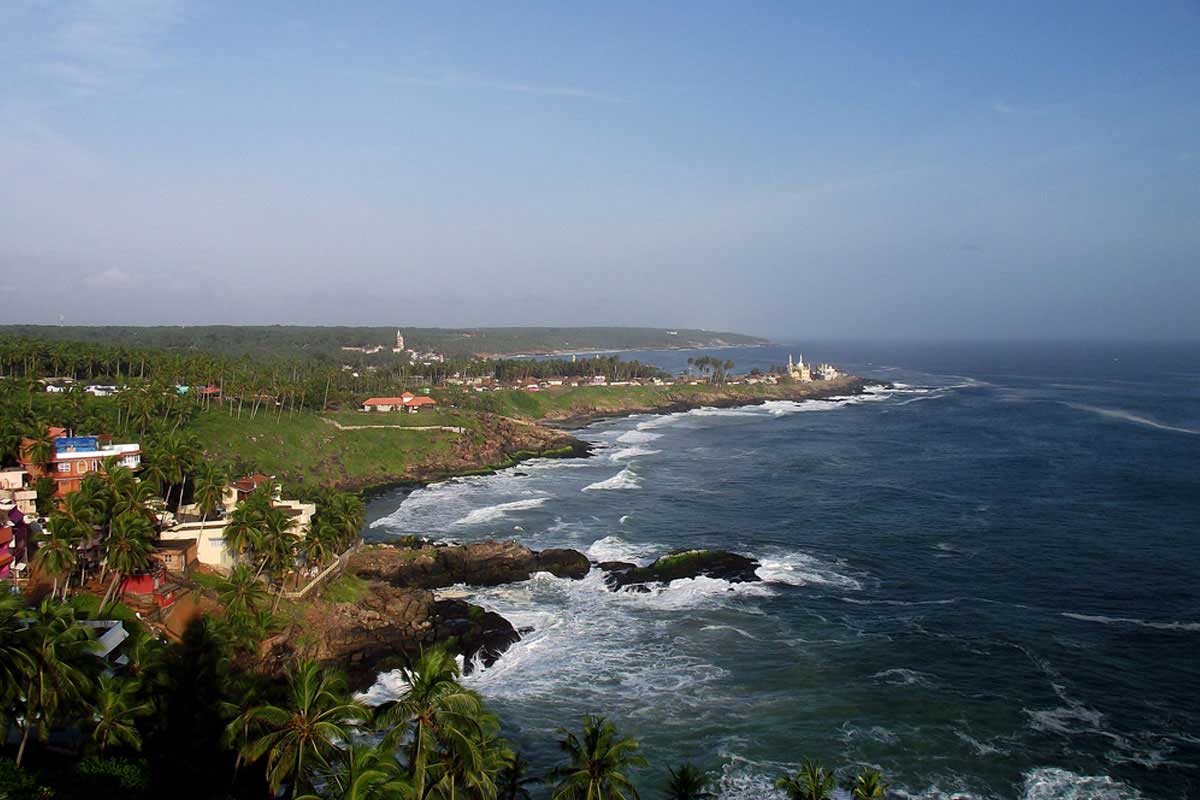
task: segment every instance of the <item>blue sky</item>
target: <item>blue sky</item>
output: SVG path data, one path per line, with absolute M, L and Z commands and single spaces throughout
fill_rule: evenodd
M 511 324 L 649 324 L 738 329 L 779 337 L 1200 338 L 1200 3 L 602 3 L 221 3 L 196 0 L 8 1 L 0 12 L 0 274 L 38 297 L 69 295 L 67 322 L 268 322 L 436 325 Z M 60 309 L 50 302 L 22 302 L 7 310 L 7 321 L 55 322 Z

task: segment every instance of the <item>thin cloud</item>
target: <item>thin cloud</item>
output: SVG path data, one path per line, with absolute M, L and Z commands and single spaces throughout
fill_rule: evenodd
M 39 71 L 56 79 L 81 94 L 97 94 L 133 80 L 153 65 L 154 59 L 151 49 L 153 40 L 171 27 L 180 18 L 178 0 L 88 0 L 58 28 L 53 37 L 54 59 L 36 66 Z
M 572 98 L 609 103 L 622 103 L 627 102 L 626 98 L 612 94 L 574 87 L 498 81 L 460 76 L 426 77 L 408 76 L 389 76 L 390 81 L 397 84 L 430 88 L 463 89 L 474 89 L 542 96 Z
M 1016 113 L 1016 109 L 1009 104 L 1001 100 L 993 101 L 992 108 L 996 113 L 1005 114 L 1011 114 Z
M 124 287 L 132 285 L 132 275 L 118 268 L 112 267 L 89 275 L 82 280 L 84 284 L 94 288 L 107 287 Z

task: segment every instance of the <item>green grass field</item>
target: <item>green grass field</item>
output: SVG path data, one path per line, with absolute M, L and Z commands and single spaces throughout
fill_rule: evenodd
M 409 431 L 402 429 L 339 430 L 312 413 L 299 414 L 290 420 L 285 414 L 278 422 L 271 416 L 261 416 L 251 421 L 245 413 L 240 420 L 219 410 L 199 414 L 189 427 L 189 432 L 196 434 L 211 458 L 254 467 L 289 483 L 370 485 L 390 481 L 416 465 L 432 463 L 451 453 L 459 434 L 441 431 Z M 441 424 L 428 422 L 438 415 L 430 414 L 425 424 Z M 364 415 L 374 418 L 403 415 Z M 415 423 L 419 415 L 410 415 Z
M 322 415 L 345 426 L 378 425 L 411 427 L 440 426 L 474 428 L 478 426 L 478 419 L 470 412 L 445 411 L 441 410 L 421 413 L 381 412 L 350 411 L 332 411 Z

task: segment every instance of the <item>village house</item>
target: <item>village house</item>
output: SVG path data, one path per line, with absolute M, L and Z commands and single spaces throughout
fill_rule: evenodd
M 370 398 L 363 402 L 362 410 L 369 412 L 375 411 L 382 412 L 404 411 L 414 413 L 425 410 L 433 410 L 437 402 L 428 396 L 418 396 L 406 391 L 398 397 L 376 397 Z
M 0 501 L 11 501 L 23 514 L 30 515 L 36 514 L 36 490 L 30 486 L 28 473 L 22 469 L 8 468 L 0 471 Z
M 45 476 L 53 478 L 56 485 L 56 497 L 63 497 L 78 490 L 85 475 L 90 472 L 103 471 L 104 462 L 110 458 L 116 458 L 118 465 L 137 470 L 141 463 L 141 450 L 138 444 L 113 444 L 111 435 L 67 436 L 64 428 L 50 428 L 47 435 L 53 440 L 54 450 L 45 464 L 35 463 L 32 454 L 35 444 L 34 440 L 23 438 L 19 449 L 19 460 L 31 483 Z
M 291 519 L 291 531 L 299 538 L 306 538 L 316 509 L 316 504 L 282 499 L 280 486 L 273 477 L 258 473 L 234 481 L 227 485 L 222 494 L 221 513 L 213 519 L 203 519 L 197 506 L 193 504 L 181 506 L 179 517 L 182 521 L 161 532 L 159 546 L 176 549 L 179 554 L 162 560 L 166 569 L 173 572 L 186 572 L 192 563 L 198 562 L 228 573 L 237 563 L 237 555 L 225 546 L 224 532 L 230 514 L 253 492 L 265 483 L 270 483 L 270 500 L 272 507 L 284 510 Z M 179 546 L 176 542 L 188 543 Z

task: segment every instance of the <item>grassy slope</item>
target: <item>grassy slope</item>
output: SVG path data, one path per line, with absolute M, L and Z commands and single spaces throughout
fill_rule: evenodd
M 410 427 L 444 426 L 470 428 L 477 428 L 479 422 L 476 416 L 468 412 L 440 411 L 414 414 L 397 412 L 393 413 L 350 411 L 333 411 L 323 415 L 345 426 L 381 425 Z
M 261 416 L 253 420 L 232 418 L 223 412 L 207 412 L 199 416 L 188 429 L 199 437 L 208 453 L 218 459 L 250 463 L 284 481 L 329 484 L 351 477 L 358 483 L 384 482 L 391 476 L 402 475 L 410 467 L 445 457 L 453 450 L 458 434 L 439 431 L 408 431 L 401 429 L 339 430 L 312 414 L 301 414 L 290 420 L 286 415 L 277 423 L 273 417 Z
M 515 453 L 549 452 L 564 445 L 541 426 L 525 426 L 465 409 L 445 409 L 448 393 L 435 392 L 443 399 L 443 408 L 433 413 L 413 414 L 336 411 L 326 415 L 344 425 L 394 425 L 403 427 L 340 430 L 311 412 L 278 420 L 265 413 L 251 421 L 246 414 L 239 420 L 220 410 L 202 413 L 189 425 L 212 458 L 252 465 L 287 482 L 358 487 L 387 483 L 402 479 L 428 479 L 451 473 L 460 474 L 500 465 Z M 853 378 L 830 383 L 771 386 L 674 386 L 585 387 L 537 392 L 512 391 L 459 395 L 463 403 L 486 403 L 489 411 L 508 417 L 568 424 L 599 416 L 713 405 L 726 406 L 816 393 L 833 394 L 846 390 Z M 464 433 L 408 429 L 404 427 L 442 425 L 466 428 Z M 513 429 L 521 433 L 522 442 L 514 442 Z M 496 432 L 507 426 L 507 435 Z

